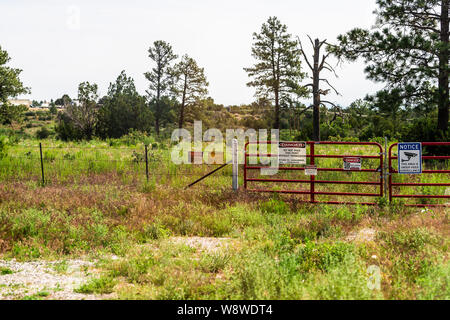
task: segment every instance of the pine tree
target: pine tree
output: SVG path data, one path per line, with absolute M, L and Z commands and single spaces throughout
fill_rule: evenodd
M 194 105 L 208 93 L 207 86 L 209 85 L 204 74 L 204 69 L 199 67 L 194 59 L 184 54 L 181 61 L 174 66 L 173 71 L 173 75 L 175 80 L 172 89 L 175 95 L 180 98 L 179 121 L 179 128 L 182 128 L 184 121 L 186 108 Z
M 300 85 L 300 81 L 305 77 L 301 70 L 300 55 L 298 49 L 298 44 L 287 31 L 287 27 L 280 22 L 277 17 L 271 17 L 262 25 L 260 33 L 253 33 L 253 37 L 252 56 L 258 61 L 252 68 L 243 68 L 253 80 L 246 85 L 256 88 L 255 96 L 259 98 L 269 98 L 273 101 L 275 109 L 274 116 L 274 129 L 280 129 L 280 107 L 289 107 L 294 97 L 302 96 L 306 95 L 307 90 Z
M 386 83 L 386 87 L 371 98 L 377 104 L 392 103 L 392 99 L 396 99 L 403 106 L 427 110 L 431 106 L 438 107 L 438 118 L 437 129 L 444 132 L 448 130 L 449 112 L 450 101 L 449 96 L 449 0 L 376 0 L 379 8 L 374 12 L 378 17 L 373 31 L 356 28 L 338 37 L 339 47 L 330 47 L 329 50 L 333 52 L 339 57 L 354 61 L 361 56 L 367 65 L 365 71 L 369 79 Z
M 172 61 L 177 58 L 177 55 L 173 53 L 172 47 L 169 43 L 159 40 L 153 43 L 153 47 L 150 47 L 148 51 L 150 58 L 155 62 L 156 66 L 151 71 L 144 74 L 146 78 L 150 83 L 147 92 L 149 99 L 155 106 L 154 114 L 155 120 L 155 129 L 157 134 L 159 135 L 162 110 L 163 106 L 162 99 L 171 86 L 172 80 L 172 76 L 170 72 Z

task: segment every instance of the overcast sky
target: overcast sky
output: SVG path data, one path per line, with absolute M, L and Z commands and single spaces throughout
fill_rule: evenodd
M 122 70 L 134 79 L 139 92 L 144 95 L 148 83 L 142 74 L 152 67 L 147 51 L 154 40 L 164 40 L 172 44 L 175 52 L 180 56 L 186 53 L 195 59 L 204 68 L 210 85 L 209 94 L 218 103 L 227 105 L 253 102 L 254 89 L 246 86 L 248 78 L 242 67 L 251 66 L 254 61 L 251 56 L 252 33 L 260 30 L 261 25 L 270 16 L 277 16 L 288 28 L 289 33 L 300 36 L 306 49 L 310 49 L 306 34 L 333 42 L 337 35 L 356 27 L 368 28 L 373 25 L 375 18 L 372 12 L 375 8 L 375 0 L 220 0 L 167 0 L 161 1 L 119 0 L 1 0 L 0 5 L 0 46 L 8 51 L 12 59 L 9 65 L 23 69 L 21 80 L 32 89 L 31 95 L 22 97 L 38 100 L 56 99 L 66 93 L 75 98 L 78 84 L 83 81 L 96 82 L 99 86 L 99 96 L 105 95 L 110 82 L 114 81 Z M 382 87 L 366 79 L 363 72 L 364 66 L 361 62 L 345 64 L 336 69 L 340 79 L 331 79 L 343 96 L 330 96 L 327 98 L 344 106 Z

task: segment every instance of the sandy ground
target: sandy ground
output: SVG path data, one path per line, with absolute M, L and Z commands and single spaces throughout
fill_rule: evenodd
M 19 262 L 14 259 L 10 260 L 0 260 L 0 299 L 16 299 L 33 298 L 50 299 L 73 300 L 80 300 L 80 299 L 93 300 L 102 299 L 106 297 L 96 295 L 76 293 L 74 290 L 87 281 L 93 276 L 89 271 L 89 267 L 93 267 L 94 263 L 86 261 L 80 260 L 42 261 Z
M 184 244 L 192 248 L 212 253 L 215 253 L 221 250 L 225 249 L 229 247 L 233 240 L 230 238 L 225 238 L 203 237 L 171 237 L 169 242 L 176 244 Z

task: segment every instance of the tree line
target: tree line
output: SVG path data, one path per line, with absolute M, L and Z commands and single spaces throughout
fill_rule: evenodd
M 114 83 L 110 83 L 107 95 L 98 100 L 97 85 L 86 82 L 81 83 L 78 88 L 78 102 L 74 102 L 67 96 L 59 101 L 65 103 L 64 112 L 59 115 L 60 122 L 56 130 L 63 139 L 90 139 L 95 135 L 102 138 L 117 138 L 128 133 L 132 129 L 149 133 L 153 128 L 159 136 L 161 127 L 177 121 L 180 128 L 184 125 L 187 111 L 192 107 L 199 104 L 201 100 L 205 98 L 208 92 L 208 83 L 204 71 L 193 58 L 185 54 L 177 61 L 178 56 L 174 53 L 171 44 L 158 39 L 148 50 L 148 55 L 154 65 L 152 69 L 144 74 L 149 83 L 145 96 L 140 96 L 135 87 L 134 80 L 122 71 Z

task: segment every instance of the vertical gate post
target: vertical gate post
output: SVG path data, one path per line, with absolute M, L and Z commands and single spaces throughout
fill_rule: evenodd
M 388 152 L 388 158 L 389 156 L 388 163 L 388 174 L 389 192 L 389 203 L 393 202 L 392 201 L 392 175 L 391 171 L 392 165 L 392 161 L 391 154 L 393 145 L 388 149 L 390 150 L 385 152 Z
M 146 143 L 145 146 L 145 155 L 146 171 L 146 179 L 148 183 L 149 180 L 148 164 L 148 148 Z
M 40 153 L 41 170 L 42 178 L 42 186 L 44 186 L 45 182 L 44 171 L 43 160 L 42 149 L 42 145 L 43 144 L 39 143 Z
M 233 139 L 232 142 L 232 187 L 234 191 L 237 191 L 238 189 L 238 143 L 237 139 Z
M 388 155 L 388 141 L 387 137 L 385 137 L 384 150 L 384 166 L 383 170 L 384 188 L 384 196 L 387 200 L 388 194 L 388 178 L 389 174 Z
M 244 147 L 244 169 L 243 167 L 244 173 L 244 189 L 247 189 L 247 145 L 250 143 L 246 143 Z M 259 149 L 258 147 L 258 151 L 259 153 Z
M 314 194 L 315 190 L 314 181 L 315 181 L 315 177 L 316 176 L 312 175 L 310 177 L 310 202 L 313 203 L 315 202 L 315 198 Z M 310 165 L 314 165 L 315 163 L 314 154 L 315 150 L 314 149 L 315 143 L 313 140 L 310 145 Z

